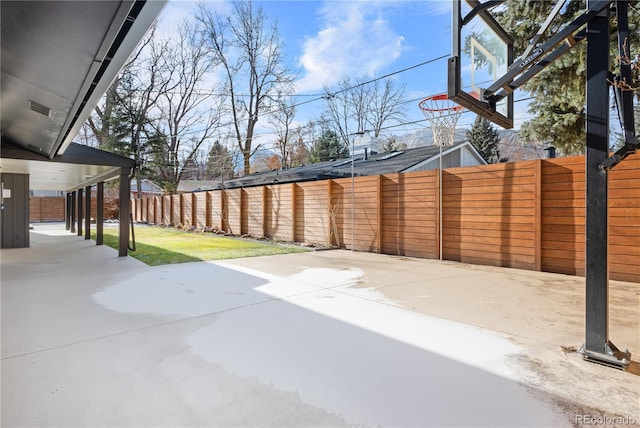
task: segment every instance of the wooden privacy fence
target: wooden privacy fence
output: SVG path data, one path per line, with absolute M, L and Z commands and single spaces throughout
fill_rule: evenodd
M 335 246 L 362 251 L 426 258 L 439 258 L 439 171 L 360 177 L 350 178 L 160 196 L 132 200 L 132 209 L 136 220 L 155 224 L 217 229 L 234 234 L 308 243 L 323 246 Z M 585 229 L 585 190 L 584 157 L 573 157 L 447 169 L 443 171 L 442 189 L 443 237 L 443 259 L 455 261 L 579 275 L 584 275 Z M 640 282 L 640 156 L 636 155 L 627 159 L 610 172 L 609 191 L 609 263 L 611 279 Z
M 30 222 L 40 222 L 61 221 L 65 221 L 65 214 L 66 196 L 60 196 L 42 197 L 40 196 L 32 196 L 30 199 Z M 115 198 L 104 198 L 104 219 L 117 219 L 119 210 L 119 199 Z M 91 199 L 91 217 L 95 218 L 97 207 L 95 192 Z M 84 202 L 82 208 L 85 209 Z M 76 205 L 76 213 L 78 209 Z
M 30 222 L 37 222 L 60 221 L 64 221 L 66 197 L 62 196 L 38 197 L 31 196 L 29 201 L 30 205 Z

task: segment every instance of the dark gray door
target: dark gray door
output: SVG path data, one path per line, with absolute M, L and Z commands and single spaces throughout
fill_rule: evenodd
M 0 212 L 1 232 L 1 248 L 20 248 L 29 247 L 29 176 L 24 174 L 0 174 L 2 185 L 2 204 Z

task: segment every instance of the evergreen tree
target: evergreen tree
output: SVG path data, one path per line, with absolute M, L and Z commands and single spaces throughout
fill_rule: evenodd
M 583 42 L 558 59 L 551 63 L 547 68 L 524 85 L 522 89 L 530 93 L 534 98 L 529 105 L 529 112 L 534 117 L 522 126 L 521 135 L 527 141 L 547 141 L 568 154 L 576 154 L 583 153 L 586 136 L 585 123 L 586 118 L 585 103 L 586 57 L 586 43 Z M 555 5 L 555 2 L 537 1 L 507 0 L 502 12 L 498 12 L 498 20 L 514 40 L 516 56 L 523 52 L 529 42 L 534 36 Z M 554 32 L 584 12 L 586 3 L 582 0 L 569 0 L 560 15 L 555 18 L 542 43 L 549 39 Z M 611 19 L 611 55 L 614 73 L 618 71 L 614 61 L 618 55 L 617 48 L 616 19 Z M 640 21 L 640 8 L 629 7 L 629 29 L 631 34 L 637 34 Z M 632 53 L 640 53 L 640 40 L 636 37 L 630 40 Z M 633 81 L 638 79 L 637 70 Z
M 210 180 L 223 180 L 232 178 L 234 171 L 234 164 L 232 155 L 227 148 L 218 141 L 216 141 L 211 147 L 207 156 L 206 165 L 205 179 Z
M 109 116 L 101 118 L 108 126 L 109 132 L 104 134 L 102 139 L 100 149 L 108 151 L 126 157 L 137 159 L 137 144 L 144 144 L 138 139 L 134 138 L 136 130 L 134 124 L 141 121 L 147 124 L 149 121 L 145 118 L 137 117 L 135 109 L 131 106 L 135 103 L 134 96 L 135 89 L 133 85 L 131 73 L 125 71 L 117 81 L 118 85 L 114 89 L 115 99 L 112 104 Z
M 349 157 L 349 148 L 339 139 L 338 135 L 335 131 L 325 130 L 315 142 L 310 152 L 310 163 L 317 163 L 337 159 Z
M 500 155 L 499 144 L 500 137 L 496 129 L 490 121 L 480 116 L 477 116 L 471 129 L 467 131 L 466 136 L 467 139 L 485 160 L 488 163 L 497 163 L 506 161 L 506 159 L 501 159 Z

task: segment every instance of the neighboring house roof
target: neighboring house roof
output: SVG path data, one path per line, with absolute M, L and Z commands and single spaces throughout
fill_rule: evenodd
M 191 192 L 209 189 L 215 188 L 220 184 L 220 180 L 181 180 L 178 185 L 177 190 L 179 192 Z
M 308 181 L 337 178 L 351 177 L 351 170 L 352 158 L 347 158 L 307 165 L 288 169 L 257 173 L 227 181 L 211 189 L 247 187 L 270 184 Z M 363 176 L 407 172 L 414 170 L 420 165 L 438 158 L 440 154 L 440 147 L 431 145 L 412 149 L 369 155 L 365 160 L 363 154 L 357 154 L 353 163 L 354 176 Z M 468 142 L 460 142 L 451 147 L 443 147 L 443 154 L 454 151 L 464 149 L 472 151 L 478 159 L 478 164 L 486 163 Z
M 141 189 L 142 193 L 153 194 L 164 194 L 164 189 L 160 186 L 150 180 L 146 179 L 141 179 Z M 132 178 L 131 185 L 131 192 L 137 192 L 137 180 Z

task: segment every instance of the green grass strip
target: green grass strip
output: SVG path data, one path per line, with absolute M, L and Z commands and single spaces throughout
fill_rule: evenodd
M 210 233 L 188 232 L 175 229 L 143 225 L 144 226 L 135 225 L 136 251 L 130 251 L 129 255 L 151 266 L 199 261 L 205 261 L 304 252 L 309 250 L 298 246 L 276 243 L 269 243 L 237 238 L 224 237 Z M 118 227 L 104 227 L 104 244 L 115 249 L 118 249 Z M 95 240 L 95 231 L 92 231 L 91 237 Z

